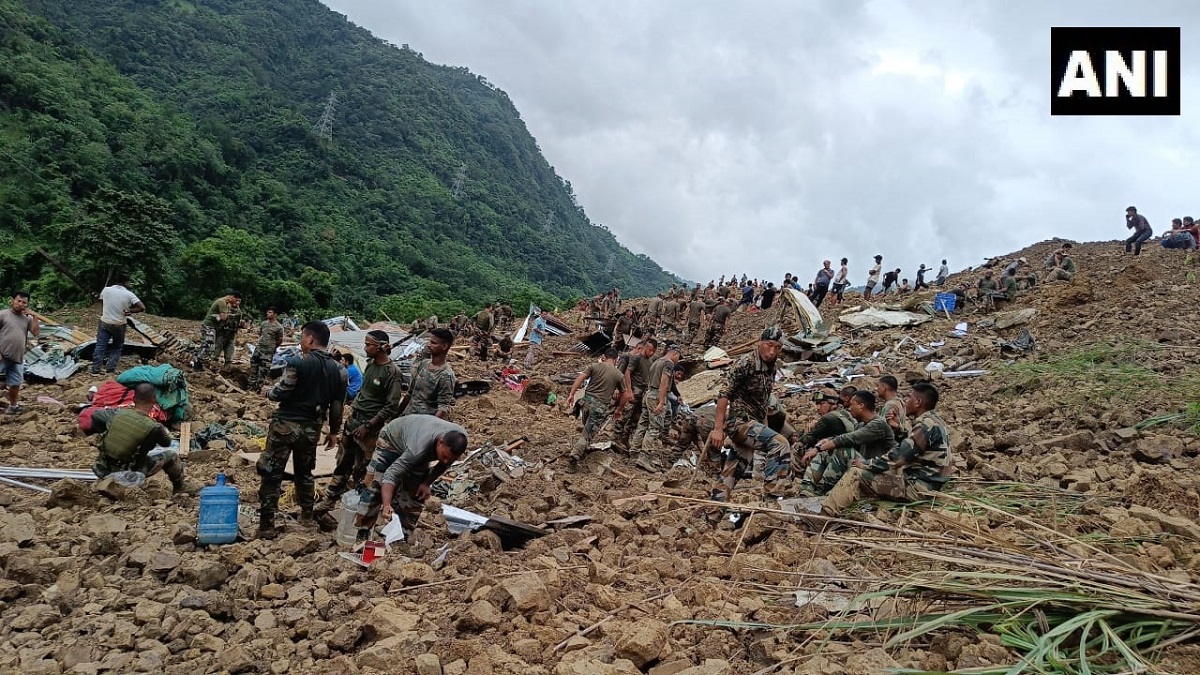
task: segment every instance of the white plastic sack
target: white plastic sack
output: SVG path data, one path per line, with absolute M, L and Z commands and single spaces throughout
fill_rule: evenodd
M 384 537 L 386 545 L 390 545 L 395 542 L 399 541 L 403 541 L 405 537 L 402 525 L 399 517 L 396 513 L 392 513 L 390 522 L 380 529 L 380 534 Z

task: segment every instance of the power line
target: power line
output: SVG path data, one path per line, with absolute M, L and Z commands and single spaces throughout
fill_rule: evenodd
M 332 142 L 332 130 L 334 113 L 337 101 L 335 92 L 331 92 L 327 100 L 323 113 L 312 129 L 313 133 L 326 142 Z

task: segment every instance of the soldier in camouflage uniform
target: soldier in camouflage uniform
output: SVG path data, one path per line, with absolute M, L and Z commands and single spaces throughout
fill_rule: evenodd
M 818 485 L 827 468 L 829 456 L 813 446 L 819 441 L 853 431 L 857 423 L 843 404 L 843 399 L 836 390 L 819 390 L 812 395 L 820 418 L 793 444 L 793 464 L 807 467 L 801 482 L 801 491 L 813 495 L 818 493 Z
M 572 401 L 576 392 L 588 380 L 581 403 L 583 418 L 583 431 L 568 458 L 568 471 L 574 471 L 579 460 L 583 459 L 591 443 L 603 425 L 611 410 L 615 417 L 620 418 L 620 403 L 624 401 L 624 395 L 614 402 L 615 394 L 625 394 L 624 375 L 614 366 L 618 355 L 615 349 L 609 348 L 601 361 L 592 364 L 576 378 L 568 394 L 567 401 Z
M 701 324 L 702 315 L 707 305 L 701 297 L 695 297 L 686 305 L 686 317 L 687 321 L 683 339 L 684 344 L 690 345 L 695 338 Z
M 418 360 L 413 364 L 410 374 L 409 392 L 407 396 L 407 406 L 403 407 L 404 415 L 420 414 L 433 415 L 447 420 L 455 400 L 456 377 L 453 369 L 447 362 L 447 354 L 454 341 L 453 333 L 445 329 L 435 329 L 430 332 L 427 347 L 429 357 Z
M 709 436 L 715 427 L 715 406 L 704 406 L 700 408 L 681 413 L 675 422 L 678 434 L 676 446 L 681 455 L 686 455 L 688 451 L 696 449 L 700 450 L 700 458 L 701 466 L 707 467 L 715 465 L 719 466 L 723 459 L 722 448 L 713 448 L 709 443 Z
M 673 345 L 668 345 L 663 356 L 654 362 L 649 372 L 641 406 L 641 413 L 636 430 L 630 443 L 630 451 L 654 452 L 661 449 L 669 432 L 668 421 L 668 398 L 675 377 L 676 365 L 680 358 L 679 348 Z
M 324 323 L 315 321 L 303 325 L 301 337 L 301 354 L 291 356 L 287 359 L 282 377 L 267 394 L 268 398 L 279 403 L 268 429 L 266 446 L 255 467 L 261 478 L 259 494 L 260 509 L 259 539 L 274 539 L 277 535 L 275 520 L 284 472 L 289 455 L 292 459 L 296 500 L 301 509 L 300 524 L 305 527 L 314 525 L 315 486 L 312 473 L 316 463 L 316 449 L 324 417 L 328 420 L 330 446 L 340 431 L 347 386 L 347 374 L 328 353 L 329 328 Z
M 384 330 L 371 330 L 364 339 L 364 350 L 368 359 L 362 375 L 362 386 L 351 405 L 351 413 L 339 441 L 334 475 L 321 502 L 316 507 L 316 512 L 323 513 L 332 510 L 345 492 L 362 480 L 369 455 L 374 451 L 379 431 L 392 420 L 399 416 L 404 395 L 403 390 L 404 385 L 402 372 L 390 357 L 390 337 Z
M 905 411 L 905 401 L 899 397 L 898 391 L 899 381 L 892 375 L 884 375 L 877 381 L 876 394 L 878 405 L 877 412 L 885 420 L 895 419 L 898 423 L 897 442 L 908 431 L 909 425 Z
M 215 361 L 218 356 L 223 357 L 226 366 L 233 360 L 236 334 L 241 319 L 240 310 L 241 294 L 235 291 L 228 291 L 226 295 L 213 301 L 202 323 L 202 335 L 199 360 L 201 366 L 209 361 Z
M 278 347 L 282 344 L 284 337 L 284 330 L 282 325 L 277 319 L 277 313 L 275 307 L 269 307 L 266 312 L 266 320 L 260 325 L 260 336 L 250 363 L 249 389 L 256 392 L 261 384 L 269 379 L 271 365 Z
M 714 307 L 712 311 L 712 318 L 708 328 L 704 343 L 704 347 L 713 347 L 718 345 L 726 330 L 726 323 L 729 317 L 733 312 L 733 304 L 731 300 L 726 298 Z
M 495 318 L 492 311 L 493 305 L 489 303 L 475 315 L 473 322 L 476 333 L 475 341 L 478 351 L 480 361 L 485 362 L 489 359 L 489 354 L 492 344 L 492 332 L 495 326 Z
M 848 411 L 858 424 L 854 430 L 821 440 L 815 446 L 819 453 L 810 465 L 802 485 L 810 496 L 827 493 L 850 468 L 856 459 L 870 460 L 888 454 L 896 445 L 896 433 L 884 417 L 876 412 L 876 395 L 861 389 L 852 396 Z
M 714 424 L 709 440 L 711 447 L 722 447 L 727 436 L 735 448 L 727 456 L 721 471 L 721 482 L 712 488 L 713 501 L 728 501 L 738 479 L 738 464 L 752 465 L 754 477 L 764 480 L 764 493 L 773 494 L 778 484 L 790 477 L 790 448 L 785 437 L 771 429 L 766 423 L 769 403 L 776 373 L 776 362 L 782 347 L 782 331 L 775 325 L 764 330 L 754 352 L 743 356 L 726 371 L 717 401 Z
M 1051 268 L 1044 279 L 1048 282 L 1059 280 L 1071 281 L 1074 277 L 1077 271 L 1076 263 L 1070 256 L 1069 252 L 1072 246 L 1068 241 L 1050 257 Z
M 632 404 L 627 411 L 623 411 L 621 421 L 616 433 L 616 439 L 619 444 L 628 448 L 642 415 L 643 400 L 647 387 L 658 343 L 654 338 L 648 338 L 640 343 L 628 353 L 622 355 L 617 364 L 618 369 L 624 373 L 626 398 Z
M 953 469 L 951 454 L 951 436 L 945 423 L 935 411 L 939 398 L 939 392 L 932 384 L 919 383 L 914 385 L 906 401 L 907 415 L 913 419 L 912 427 L 902 442 L 888 454 L 869 460 L 857 459 L 853 466 L 822 501 L 822 514 L 836 516 L 863 496 L 910 502 L 922 499 L 925 494 L 941 490 L 950 479 Z

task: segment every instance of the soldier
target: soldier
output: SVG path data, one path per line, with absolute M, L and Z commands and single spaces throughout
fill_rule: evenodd
M 764 493 L 773 494 L 776 484 L 790 477 L 790 448 L 785 438 L 767 425 L 768 405 L 776 373 L 777 359 L 782 347 L 782 332 L 776 325 L 763 330 L 755 351 L 743 356 L 726 371 L 716 405 L 715 427 L 709 438 L 712 447 L 722 447 L 727 436 L 735 448 L 726 458 L 721 473 L 721 483 L 714 487 L 711 498 L 715 501 L 728 501 L 738 479 L 738 463 L 752 464 L 754 477 L 764 480 Z
M 1075 275 L 1077 270 L 1075 262 L 1070 256 L 1071 243 L 1067 242 L 1062 245 L 1052 256 L 1052 269 L 1046 274 L 1046 282 L 1057 280 L 1071 281 Z
M 858 459 L 822 501 L 822 513 L 828 516 L 836 516 L 864 495 L 902 501 L 915 501 L 922 498 L 923 493 L 940 491 L 950 479 L 954 467 L 950 453 L 951 438 L 945 423 L 935 411 L 939 398 L 939 392 L 932 384 L 920 383 L 914 385 L 906 401 L 906 413 L 914 419 L 911 431 L 889 454 L 870 460 Z
M 630 444 L 630 449 L 640 451 L 639 460 L 645 460 L 645 451 L 655 451 L 660 449 L 668 434 L 667 417 L 668 396 L 674 382 L 676 366 L 680 358 L 678 346 L 668 345 L 663 356 L 654 362 L 648 374 L 646 390 L 643 396 L 641 411 L 636 431 Z
M 361 481 L 366 469 L 367 458 L 374 449 L 379 431 L 389 422 L 400 415 L 404 384 L 402 372 L 390 357 L 390 338 L 384 330 L 373 330 L 368 332 L 364 340 L 364 348 L 368 361 L 363 373 L 363 383 L 351 406 L 351 415 L 339 440 L 336 463 L 331 483 L 327 486 L 325 495 L 315 510 L 322 513 L 332 510 L 342 495 L 351 487 Z
M 419 318 L 415 318 L 412 322 L 410 326 L 410 332 L 414 335 L 418 335 L 422 333 L 426 330 L 426 326 L 424 321 Z
M 492 331 L 495 326 L 495 319 L 492 311 L 493 305 L 489 302 L 485 307 L 476 314 L 474 318 L 474 327 L 477 331 L 476 342 L 479 352 L 479 358 L 481 362 L 485 362 L 489 359 L 489 354 L 492 344 Z
M 434 314 L 426 319 L 426 327 L 429 331 L 435 329 L 439 327 L 439 320 L 438 315 Z
M 99 446 L 99 453 L 92 470 L 99 479 L 118 471 L 137 471 L 148 477 L 163 470 L 170 479 L 175 493 L 196 494 L 200 489 L 199 485 L 184 478 L 184 462 L 179 459 L 179 449 L 169 448 L 172 441 L 171 433 L 161 424 L 149 416 L 157 401 L 157 390 L 153 384 L 141 383 L 134 387 L 133 408 L 101 409 L 92 415 L 92 425 L 88 433 L 103 433 Z
M 644 397 L 653 365 L 658 342 L 653 338 L 648 338 L 640 343 L 618 361 L 618 368 L 623 372 L 626 394 L 622 406 L 632 402 L 632 407 L 628 410 L 628 414 L 622 414 L 622 418 L 616 434 L 618 444 L 628 448 L 632 437 L 641 419 Z
M 875 393 L 879 402 L 878 413 L 885 421 L 893 418 L 897 420 L 901 429 L 907 431 L 908 427 L 904 401 L 898 397 L 898 381 L 893 375 L 884 375 L 878 379 Z
M 667 329 L 678 332 L 678 308 L 679 304 L 675 296 L 674 291 L 667 296 L 663 306 L 663 313 L 662 322 L 659 327 L 659 336 L 665 336 Z
M 613 330 L 612 341 L 613 347 L 619 352 L 623 350 L 625 345 L 625 337 L 632 333 L 634 324 L 634 312 L 632 308 L 628 308 L 617 319 L 614 324 Z
M 726 324 L 729 317 L 733 312 L 732 301 L 728 298 L 724 300 L 713 309 L 712 318 L 705 339 L 704 347 L 713 347 L 718 345 L 726 330 Z
M 258 390 L 263 382 L 269 378 L 272 362 L 278 347 L 282 344 L 284 337 L 284 330 L 282 325 L 277 319 L 277 312 L 275 307 L 269 307 L 266 311 L 266 320 L 260 325 L 260 337 L 250 361 L 249 389 L 253 391 Z
M 433 484 L 466 450 L 468 441 L 466 431 L 460 426 L 430 415 L 407 415 L 389 422 L 381 431 L 370 463 L 356 522 L 361 531 L 373 527 L 377 520 L 389 522 L 393 513 L 398 514 L 406 537 L 414 531 Z
M 235 291 L 229 291 L 224 296 L 213 301 L 202 323 L 202 358 L 214 360 L 220 355 L 227 366 L 233 359 L 236 335 L 240 320 L 240 310 L 241 294 Z
M 407 406 L 402 406 L 405 415 L 433 415 L 442 419 L 447 419 L 455 400 L 456 377 L 453 369 L 447 362 L 447 354 L 454 341 L 454 335 L 445 329 L 436 329 L 431 331 L 427 346 L 429 357 L 415 362 L 411 368 L 409 392 L 407 396 Z
M 802 453 L 795 463 L 807 467 L 801 482 L 801 491 L 815 496 L 821 477 L 825 474 L 827 456 L 814 446 L 819 441 L 853 431 L 856 426 L 856 421 L 845 407 L 856 390 L 852 387 L 847 387 L 850 391 L 848 396 L 844 398 L 836 391 L 830 389 L 820 390 L 813 393 L 813 400 L 820 416 L 798 440 L 793 446 L 793 455 Z
M 987 270 L 977 283 L 977 299 L 981 301 L 994 296 L 998 289 L 996 281 L 993 278 L 993 271 Z
M 625 392 L 624 377 L 614 365 L 618 355 L 615 349 L 609 348 L 605 352 L 602 360 L 592 364 L 576 378 L 568 394 L 567 401 L 572 401 L 577 390 L 587 381 L 581 405 L 583 414 L 583 432 L 568 458 L 568 471 L 574 472 L 579 460 L 583 459 L 591 443 L 602 426 L 611 410 L 615 418 L 620 419 L 620 406 L 613 400 L 616 394 Z
M 664 301 L 663 294 L 660 293 L 650 298 L 647 307 L 647 313 L 648 323 L 645 329 L 651 332 L 657 331 L 662 317 Z
M 700 327 L 702 314 L 706 308 L 706 304 L 702 298 L 698 294 L 690 302 L 687 306 L 687 326 L 683 336 L 684 343 L 690 345 L 694 339 Z M 697 291 L 699 288 L 699 284 L 697 284 Z
M 829 491 L 848 470 L 856 459 L 872 459 L 886 454 L 896 447 L 896 433 L 884 417 L 876 413 L 876 396 L 869 391 L 859 390 L 850 398 L 849 413 L 859 424 L 855 430 L 819 441 L 814 448 L 825 455 L 813 459 L 802 486 L 813 490 L 813 496 Z
M 715 406 L 704 406 L 700 408 L 681 413 L 677 420 L 678 437 L 677 442 L 677 447 L 681 454 L 693 449 L 699 449 L 701 453 L 699 460 L 702 466 L 710 466 L 722 461 L 721 448 L 713 448 L 709 443 L 709 436 L 715 427 Z
M 280 403 L 269 426 L 265 448 L 257 463 L 257 470 L 261 478 L 259 494 L 260 510 L 259 539 L 273 539 L 278 536 L 275 521 L 284 470 L 290 455 L 292 459 L 296 500 L 301 510 L 299 521 L 302 526 L 314 526 L 313 516 L 315 489 L 312 473 L 316 459 L 316 448 L 323 418 L 327 418 L 329 426 L 328 444 L 332 445 L 340 430 L 347 384 L 345 372 L 328 353 L 329 327 L 318 321 L 305 323 L 301 331 L 301 355 L 288 356 L 282 377 L 267 393 L 267 398 Z

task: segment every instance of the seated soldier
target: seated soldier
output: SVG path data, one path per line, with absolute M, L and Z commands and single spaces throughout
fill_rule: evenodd
M 998 291 L 998 286 L 996 282 L 993 278 L 993 272 L 989 269 L 977 283 L 977 287 L 976 300 L 986 303 L 995 298 Z
M 916 383 L 906 399 L 906 413 L 913 421 L 911 429 L 894 449 L 886 455 L 870 460 L 854 458 L 852 466 L 822 501 L 822 513 L 827 516 L 836 516 L 863 496 L 910 502 L 921 500 L 926 493 L 940 491 L 950 479 L 953 469 L 951 454 L 951 438 L 945 423 L 935 411 L 940 392 L 933 385 L 926 383 Z
M 1062 245 L 1054 254 L 1054 267 L 1046 274 L 1046 281 L 1062 280 L 1071 281 L 1075 275 L 1077 270 L 1074 260 L 1070 257 L 1071 243 L 1067 242 Z
M 162 470 L 169 477 L 176 493 L 196 494 L 201 486 L 184 479 L 184 462 L 179 459 L 179 450 L 167 447 L 172 441 L 170 431 L 149 416 L 157 400 L 156 388 L 150 383 L 139 383 L 134 389 L 134 407 L 99 410 L 93 413 L 90 433 L 102 433 L 98 456 L 92 470 L 99 479 L 118 471 L 136 471 L 148 477 Z

